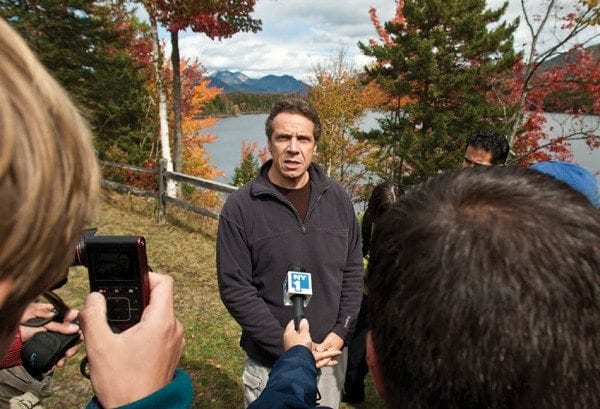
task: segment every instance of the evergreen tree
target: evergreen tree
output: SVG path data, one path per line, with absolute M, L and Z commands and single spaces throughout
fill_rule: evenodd
M 380 147 L 381 177 L 397 179 L 407 186 L 418 182 L 443 170 L 460 167 L 466 136 L 478 129 L 491 129 L 508 134 L 507 124 L 502 122 L 502 107 L 487 98 L 491 87 L 490 77 L 510 68 L 514 61 L 512 36 L 517 24 L 498 23 L 508 4 L 497 10 L 486 10 L 484 0 L 399 0 L 396 17 L 381 27 L 372 8 L 372 19 L 381 37 L 379 42 L 372 41 L 368 44 L 358 43 L 363 53 L 376 59 L 376 64 L 366 70 L 368 77 L 375 80 L 390 96 L 387 115 L 380 121 L 381 131 L 368 132 L 362 136 Z
M 50 0 L 20 1 L 0 0 L 0 15 L 15 27 L 28 42 L 42 62 L 68 91 L 90 123 L 95 134 L 100 158 L 126 161 L 130 163 L 142 164 L 152 148 L 155 119 L 149 116 L 150 94 L 147 88 L 147 72 L 143 67 L 149 62 L 150 44 L 144 45 L 145 28 L 118 2 L 74 0 Z
M 242 142 L 242 152 L 240 164 L 234 169 L 234 174 L 230 183 L 234 186 L 240 187 L 252 179 L 258 174 L 260 167 L 258 160 L 254 153 L 256 146 L 256 142 L 249 142 L 251 143 Z
M 142 166 L 147 158 L 157 153 L 156 138 L 158 125 L 157 114 L 149 85 L 152 84 L 151 44 L 147 25 L 141 23 L 130 13 L 119 7 L 97 7 L 95 16 L 102 21 L 102 37 L 99 45 L 93 81 L 87 84 L 85 93 L 86 107 L 92 111 L 90 117 L 95 133 L 100 157 L 112 158 L 105 155 L 108 149 L 117 147 L 125 153 L 125 162 Z

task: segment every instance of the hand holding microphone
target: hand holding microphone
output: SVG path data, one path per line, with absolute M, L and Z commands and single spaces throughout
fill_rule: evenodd
M 298 333 L 299 329 L 301 318 L 305 318 L 304 313 L 304 309 L 308 304 L 312 295 L 312 283 L 311 274 L 306 272 L 299 264 L 292 264 L 288 269 L 287 275 L 284 284 L 284 305 L 289 305 L 293 306 L 294 328 Z
M 308 332 L 308 322 L 304 314 L 304 309 L 308 304 L 312 295 L 312 279 L 311 274 L 306 272 L 297 262 L 289 266 L 283 289 L 284 295 L 284 305 L 293 306 L 293 318 L 295 331 L 301 338 L 304 333 Z M 311 347 L 317 368 L 328 366 L 334 366 L 339 362 L 334 359 L 340 355 L 344 343 L 342 339 L 334 333 L 331 333 L 319 344 L 312 343 Z M 291 329 L 291 320 L 284 333 L 284 346 L 290 347 L 293 338 L 289 332 Z
M 290 320 L 286 327 L 284 332 L 283 337 L 284 350 L 286 351 L 294 346 L 301 345 L 305 347 L 310 350 L 312 347 L 312 339 L 309 330 L 309 324 L 306 318 L 304 318 L 300 321 L 299 330 L 295 330 L 293 320 Z

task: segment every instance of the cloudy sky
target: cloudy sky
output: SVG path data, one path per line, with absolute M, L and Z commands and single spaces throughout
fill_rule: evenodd
M 339 51 L 342 46 L 346 48 L 348 60 L 361 67 L 368 62 L 357 47 L 358 41 L 367 42 L 372 38 L 376 38 L 376 33 L 370 20 L 368 12 L 371 6 L 376 7 L 381 21 L 389 20 L 394 14 L 396 4 L 394 0 L 257 0 L 253 16 L 262 20 L 262 31 L 255 33 L 238 33 L 230 39 L 212 41 L 204 35 L 186 32 L 180 34 L 180 49 L 182 56 L 193 58 L 198 57 L 209 72 L 220 70 L 239 71 L 252 78 L 258 78 L 270 74 L 279 75 L 288 74 L 309 83 L 316 66 L 320 64 L 327 64 Z M 511 20 L 520 14 L 520 0 L 509 0 L 509 9 L 506 15 L 506 20 Z M 528 35 L 525 27 L 521 27 L 516 35 L 515 47 L 527 42 Z M 498 7 L 504 0 L 488 0 L 488 7 Z M 542 0 L 525 0 L 533 7 Z M 171 53 L 168 45 L 166 52 Z M 562 0 L 569 3 L 574 0 Z

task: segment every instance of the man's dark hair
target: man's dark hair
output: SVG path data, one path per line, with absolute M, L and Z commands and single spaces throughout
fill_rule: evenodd
M 466 147 L 470 146 L 474 148 L 483 150 L 492 154 L 491 161 L 492 165 L 501 165 L 505 164 L 510 150 L 507 138 L 503 135 L 492 131 L 479 131 L 467 137 Z
M 397 205 L 387 211 L 375 232 L 367 282 L 369 294 L 369 320 L 378 367 L 384 379 L 385 399 L 391 407 L 428 408 L 527 408 L 600 407 L 600 346 L 598 330 L 600 323 L 600 213 L 584 197 L 546 175 L 526 169 L 507 167 L 456 170 L 432 179 L 408 192 Z
M 311 104 L 304 100 L 299 98 L 287 98 L 274 104 L 268 117 L 265 123 L 265 127 L 266 135 L 269 140 L 273 132 L 273 123 L 274 119 L 278 114 L 283 112 L 299 114 L 310 120 L 314 125 L 314 134 L 315 142 L 319 141 L 321 130 L 321 122 L 317 111 Z

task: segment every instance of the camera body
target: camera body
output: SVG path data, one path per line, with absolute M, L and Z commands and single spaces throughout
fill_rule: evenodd
M 88 235 L 85 239 L 85 245 L 81 250 L 89 274 L 90 290 L 99 292 L 105 296 L 107 304 L 107 319 L 110 326 L 117 331 L 123 331 L 139 322 L 144 308 L 149 304 L 149 279 L 148 274 L 150 270 L 147 262 L 146 245 L 144 237 L 140 236 L 102 236 Z

